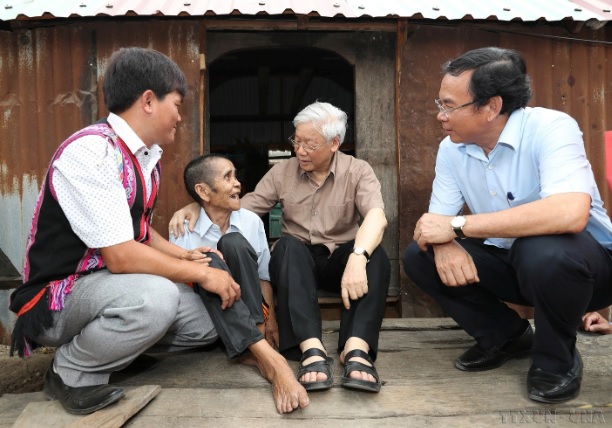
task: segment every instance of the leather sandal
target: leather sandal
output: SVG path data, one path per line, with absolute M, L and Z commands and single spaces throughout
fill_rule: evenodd
M 303 352 L 300 362 L 297 378 L 299 382 L 307 391 L 326 390 L 332 387 L 333 381 L 333 364 L 334 362 L 333 358 L 327 356 L 325 352 L 317 348 L 311 348 Z M 323 381 L 303 382 L 299 381 L 300 378 L 305 374 L 312 372 L 319 372 L 327 375 L 327 379 Z M 322 361 L 315 361 L 307 365 L 303 365 L 303 361 L 313 356 L 319 356 L 325 359 Z
M 369 354 L 359 349 L 354 349 L 346 354 L 344 358 L 345 363 L 343 375 L 341 379 L 341 386 L 346 388 L 374 392 L 379 392 L 382 385 L 378 374 L 371 358 Z M 352 371 L 360 371 L 365 372 L 373 376 L 376 380 L 375 382 L 352 378 L 349 376 Z M 362 358 L 368 362 L 371 366 L 366 365 L 360 362 L 350 361 L 351 359 L 356 357 Z

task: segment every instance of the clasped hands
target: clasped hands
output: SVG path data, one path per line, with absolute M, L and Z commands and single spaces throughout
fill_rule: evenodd
M 452 229 L 451 222 L 453 216 L 449 216 L 429 213 L 424 213 L 417 222 L 414 233 L 413 238 L 417 243 L 421 250 L 426 251 L 428 245 L 448 243 L 456 238 L 456 235 Z
M 452 229 L 451 224 L 452 216 L 448 216 L 430 213 L 426 213 L 417 222 L 414 233 L 413 238 L 421 250 L 426 251 L 429 245 L 433 246 L 435 264 L 439 277 L 444 284 L 451 287 L 462 286 L 474 283 L 479 281 L 477 270 L 475 265 L 471 256 L 459 243 L 455 241 L 456 235 Z

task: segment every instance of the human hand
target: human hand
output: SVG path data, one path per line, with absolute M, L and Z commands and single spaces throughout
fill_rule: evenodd
M 220 269 L 208 268 L 204 280 L 198 283 L 200 287 L 212 293 L 219 295 L 221 302 L 221 309 L 223 310 L 233 305 L 235 301 L 240 299 L 241 293 L 240 286 L 236 283 L 228 272 Z
M 590 312 L 583 315 L 582 320 L 582 327 L 585 331 L 597 333 L 602 334 L 612 334 L 612 327 L 609 323 L 602 315 L 597 312 Z
M 176 237 L 185 234 L 184 225 L 184 221 L 188 220 L 188 230 L 192 232 L 199 215 L 200 206 L 194 202 L 189 204 L 175 212 L 170 220 L 169 225 L 169 234 L 173 235 Z
M 445 285 L 455 287 L 479 282 L 477 269 L 470 254 L 459 244 L 453 240 L 447 243 L 434 246 L 434 257 L 436 268 L 441 280 Z
M 341 284 L 341 295 L 344 306 L 347 310 L 350 309 L 350 300 L 356 300 L 364 296 L 368 291 L 368 286 L 366 270 L 367 259 L 364 257 L 359 255 L 351 254 L 349 258 L 342 277 Z
M 417 243 L 421 250 L 426 251 L 428 245 L 435 244 L 444 244 L 454 240 L 456 236 L 451 226 L 451 221 L 454 216 L 448 216 L 429 213 L 424 213 L 417 222 L 414 233 L 413 238 Z
M 211 261 L 211 259 L 206 253 L 211 250 L 205 250 L 204 247 L 200 247 L 192 250 L 184 251 L 180 256 L 181 260 L 191 261 L 202 264 L 208 266 Z

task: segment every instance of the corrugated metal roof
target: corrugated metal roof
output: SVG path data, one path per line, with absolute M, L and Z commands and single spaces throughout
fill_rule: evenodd
M 266 15 L 273 16 L 287 14 L 311 15 L 325 17 L 365 18 L 391 18 L 395 17 L 456 20 L 465 19 L 484 19 L 504 21 L 520 20 L 525 22 L 538 20 L 555 21 L 570 19 L 577 21 L 585 21 L 592 19 L 607 21 L 612 18 L 612 0 L 440 0 L 235 0 L 97 0 L 63 1 L 33 0 L 4 0 L 0 5 L 0 20 L 6 21 L 21 19 L 115 16 L 135 15 L 140 16 L 175 16 L 179 15 L 194 16 L 211 15 L 215 16 L 234 15 Z

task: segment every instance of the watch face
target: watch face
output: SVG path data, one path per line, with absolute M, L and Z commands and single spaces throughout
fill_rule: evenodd
M 353 251 L 355 254 L 360 255 L 364 254 L 364 250 L 365 251 L 363 248 L 359 248 L 357 247 L 353 249 Z
M 457 216 L 459 217 L 454 217 L 451 221 L 451 226 L 455 228 L 460 228 L 464 226 L 466 222 L 465 217 L 461 216 Z

